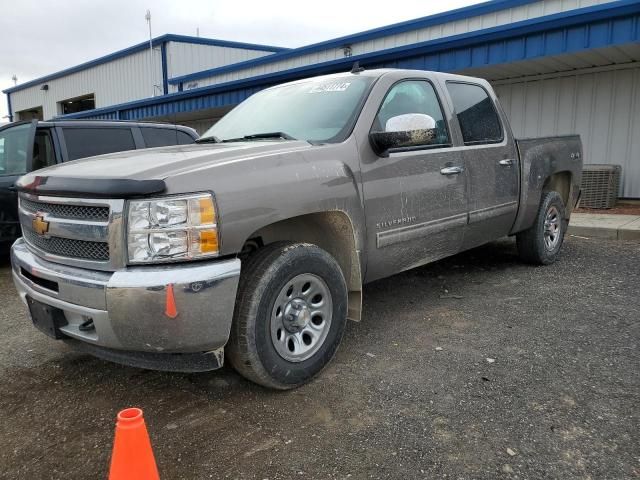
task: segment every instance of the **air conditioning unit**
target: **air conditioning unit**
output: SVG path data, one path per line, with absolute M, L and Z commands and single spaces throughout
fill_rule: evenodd
M 582 194 L 579 206 L 583 208 L 602 209 L 609 209 L 615 207 L 619 189 L 621 169 L 621 165 L 592 164 L 583 166 L 582 182 L 581 186 Z

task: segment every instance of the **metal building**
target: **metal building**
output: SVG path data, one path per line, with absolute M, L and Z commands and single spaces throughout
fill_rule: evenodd
M 578 133 L 584 138 L 586 163 L 612 163 L 622 165 L 621 196 L 640 198 L 640 0 L 494 0 L 461 9 L 408 21 L 294 49 L 276 51 L 272 47 L 244 46 L 246 58 L 215 61 L 192 61 L 182 52 L 162 69 L 162 95 L 150 98 L 150 79 L 142 81 L 136 98 L 109 100 L 90 110 L 65 114 L 69 118 L 140 119 L 158 119 L 187 124 L 203 131 L 232 107 L 256 91 L 281 82 L 322 74 L 348 70 L 356 59 L 363 67 L 394 67 L 444 71 L 480 76 L 493 82 L 517 136 Z M 14 107 L 24 104 L 19 96 L 26 87 L 36 90 L 49 81 L 46 77 L 6 91 Z M 124 81 L 113 70 L 109 74 L 115 83 Z M 56 76 L 63 82 L 66 74 L 62 72 Z M 145 69 L 140 60 L 141 79 Z M 168 44 L 156 38 L 157 45 Z
M 8 101 L 10 119 L 15 121 L 34 118 L 45 119 L 107 107 L 127 102 L 161 96 L 169 93 L 168 79 L 203 69 L 219 67 L 287 50 L 283 48 L 169 34 L 153 39 L 152 44 L 145 42 L 86 63 L 4 90 Z

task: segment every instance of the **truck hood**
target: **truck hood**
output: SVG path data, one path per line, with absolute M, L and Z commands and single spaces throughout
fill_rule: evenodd
M 191 170 L 201 169 L 219 164 L 253 159 L 270 155 L 279 155 L 295 151 L 307 150 L 312 147 L 307 141 L 249 141 L 245 142 L 195 144 L 145 149 L 102 155 L 60 164 L 34 172 L 39 176 L 54 177 L 104 179 L 162 180 L 173 175 L 186 173 Z
M 64 163 L 30 173 L 20 178 L 16 183 L 18 189 L 29 193 L 57 195 L 102 197 L 120 197 L 125 198 L 160 193 L 166 190 L 165 179 L 175 176 L 220 165 L 253 160 L 261 157 L 276 156 L 307 150 L 313 146 L 306 141 L 248 141 L 242 142 L 211 144 L 196 144 L 146 149 L 108 154 Z

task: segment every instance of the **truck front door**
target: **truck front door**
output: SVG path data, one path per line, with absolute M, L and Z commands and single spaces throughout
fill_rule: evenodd
M 12 242 L 21 235 L 18 216 L 17 195 L 14 184 L 19 177 L 30 171 L 37 121 L 29 122 L 12 123 L 0 128 L 0 243 Z
M 464 146 L 462 149 L 468 176 L 469 224 L 464 235 L 464 250 L 501 237 L 509 233 L 515 220 L 518 207 L 519 183 L 519 160 L 514 141 L 504 119 L 502 121 L 489 90 L 477 84 L 454 81 L 447 81 L 446 86 L 459 127 Z
M 398 132 L 390 129 L 409 114 L 418 114 L 431 120 L 434 126 L 431 138 L 418 139 L 409 147 L 392 149 L 387 153 L 376 154 L 368 143 L 361 150 L 361 166 L 367 230 L 367 281 L 390 275 L 458 252 L 462 244 L 464 231 L 467 221 L 466 174 L 460 150 L 452 147 L 451 137 L 436 88 L 427 77 L 401 80 L 389 86 L 376 114 L 371 128 L 372 132 Z

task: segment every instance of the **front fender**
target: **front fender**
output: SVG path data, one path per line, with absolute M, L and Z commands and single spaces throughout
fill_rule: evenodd
M 219 165 L 194 173 L 186 173 L 165 179 L 170 192 L 173 185 L 190 185 L 190 191 L 213 191 L 217 202 L 221 235 L 221 255 L 239 254 L 245 242 L 256 231 L 271 224 L 305 214 L 332 211 L 342 211 L 350 218 L 356 233 L 357 248 L 361 251 L 364 221 L 362 198 L 359 179 L 359 164 L 355 145 L 347 141 L 342 144 L 320 146 L 302 151 L 294 151 L 251 158 Z M 353 163 L 342 159 L 351 159 Z

